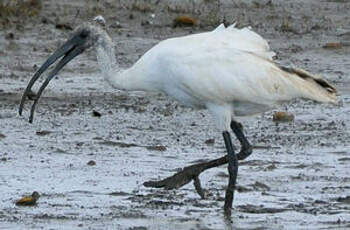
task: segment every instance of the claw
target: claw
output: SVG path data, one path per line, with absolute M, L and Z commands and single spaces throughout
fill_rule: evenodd
M 193 179 L 194 181 L 194 185 L 197 192 L 202 199 L 205 199 L 205 194 L 201 186 L 201 184 L 198 176 L 197 176 Z

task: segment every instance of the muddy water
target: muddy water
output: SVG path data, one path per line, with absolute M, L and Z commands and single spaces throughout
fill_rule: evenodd
M 83 8 L 83 1 L 45 2 L 39 15 L 24 22 L 12 17 L 11 25 L 0 30 L 0 229 L 231 229 L 346 229 L 350 227 L 350 144 L 350 112 L 349 47 L 326 49 L 321 47 L 328 42 L 337 42 L 345 38 L 337 35 L 350 30 L 349 17 L 350 2 L 346 1 L 263 1 L 259 2 L 231 1 L 216 5 L 209 1 L 197 1 L 188 8 L 186 1 L 165 1 L 161 3 L 131 5 L 130 1 L 107 1 L 103 3 L 88 1 L 89 5 Z M 272 48 L 277 51 L 279 63 L 298 66 L 322 75 L 339 89 L 339 106 L 324 105 L 298 100 L 276 109 L 287 110 L 295 115 L 295 122 L 276 125 L 272 122 L 272 112 L 242 120 L 247 136 L 254 145 L 265 147 L 255 149 L 253 154 L 240 164 L 237 192 L 232 219 L 225 219 L 222 212 L 224 189 L 228 180 L 225 166 L 210 170 L 200 176 L 207 193 L 207 200 L 201 200 L 190 184 L 178 190 L 167 191 L 146 188 L 141 184 L 146 180 L 163 178 L 173 174 L 176 170 L 199 160 L 209 160 L 225 154 L 221 134 L 215 128 L 210 116 L 204 111 L 197 111 L 181 106 L 164 95 L 139 92 L 128 93 L 111 89 L 98 74 L 95 53 L 90 51 L 69 64 L 49 86 L 39 104 L 33 125 L 27 122 L 29 105 L 27 103 L 23 118 L 17 115 L 18 104 L 24 88 L 32 75 L 54 49 L 66 39 L 70 31 L 55 28 L 57 22 L 75 25 L 94 16 L 96 12 L 103 12 L 110 26 L 108 28 L 116 44 L 118 61 L 122 67 L 129 66 L 150 47 L 165 38 L 213 29 L 216 19 L 236 20 L 242 25 L 250 25 L 269 40 Z M 199 25 L 189 28 L 171 27 L 171 19 L 182 12 L 200 18 Z M 35 207 L 18 207 L 13 203 L 19 198 L 36 190 L 42 195 Z M 171 10 L 165 11 L 165 4 L 169 4 Z M 94 116 L 93 111 L 99 112 L 101 117 Z M 97 164 L 87 165 L 92 160 Z

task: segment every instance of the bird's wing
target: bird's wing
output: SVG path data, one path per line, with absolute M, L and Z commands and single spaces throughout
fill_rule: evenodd
M 188 94 L 196 98 L 215 103 L 228 103 L 240 100 L 240 101 L 255 102 L 259 104 L 271 104 L 271 99 L 277 101 L 283 98 L 282 92 L 287 90 L 283 83 L 284 78 L 279 78 L 275 76 L 278 71 L 274 64 L 267 60 L 248 52 L 233 49 L 231 50 L 201 50 L 201 52 L 193 53 L 190 55 L 182 56 L 177 54 L 169 55 L 161 59 L 162 67 L 168 69 L 167 81 L 173 81 L 173 85 L 180 87 Z M 274 89 L 274 84 L 280 90 L 280 94 Z
M 175 95 L 174 89 L 179 89 L 197 101 L 210 101 L 214 103 L 228 103 L 238 101 L 268 105 L 301 97 L 327 102 L 335 102 L 334 94 L 330 95 L 313 77 L 303 77 L 300 71 L 287 71 L 279 67 L 271 60 L 272 56 L 267 42 L 259 35 L 247 28 L 239 29 L 230 27 L 214 31 L 164 40 L 149 51 L 139 60 L 140 64 L 147 63 L 145 66 L 153 68 L 139 68 L 143 69 L 150 69 L 150 75 L 158 75 L 157 80 L 163 84 L 165 89 Z
M 306 79 L 295 73 L 286 71 L 280 68 L 271 61 L 267 59 L 257 55 L 253 52 L 249 52 L 233 49 L 212 50 L 210 48 L 198 50 L 189 54 L 184 55 L 175 52 L 161 58 L 160 67 L 166 73 L 165 82 L 172 87 L 177 87 L 198 100 L 210 102 L 218 104 L 225 103 L 246 102 L 264 105 L 270 105 L 295 98 L 299 97 L 308 98 L 319 101 L 330 102 L 334 102 L 334 95 L 329 94 L 322 86 L 310 78 Z
M 226 27 L 225 26 L 222 22 L 218 27 L 213 30 L 212 32 L 216 32 L 221 31 L 226 29 Z
M 171 47 L 175 47 L 184 51 L 182 52 L 188 52 L 190 53 L 194 50 L 203 49 L 208 48 L 216 50 L 228 49 L 228 50 L 235 49 L 239 50 L 252 52 L 261 57 L 266 58 L 270 60 L 275 56 L 275 52 L 271 51 L 267 41 L 258 34 L 253 31 L 248 27 L 240 29 L 236 28 L 234 24 L 226 28 L 222 23 L 214 30 L 210 32 L 207 32 L 186 36 L 169 39 L 162 41 L 159 45 L 163 46 L 166 49 L 167 46 Z
M 252 52 L 258 55 L 271 60 L 276 55 L 272 50 L 271 52 L 268 42 L 255 32 L 249 27 L 247 27 L 240 29 L 236 28 L 235 25 L 231 25 L 224 30 L 217 34 L 217 39 L 221 41 L 228 40 L 232 41 L 229 44 L 230 48 L 235 48 L 241 50 Z

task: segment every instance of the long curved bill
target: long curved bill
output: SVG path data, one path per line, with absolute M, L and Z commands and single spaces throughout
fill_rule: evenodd
M 32 106 L 30 113 L 29 122 L 32 123 L 34 115 L 35 108 L 41 95 L 43 91 L 49 83 L 60 70 L 72 59 L 80 54 L 86 49 L 82 46 L 85 41 L 85 39 L 78 34 L 76 34 L 64 44 L 53 53 L 45 62 L 34 75 L 31 79 L 26 88 L 22 96 L 19 108 L 19 115 L 22 115 L 24 105 L 26 98 L 30 93 L 31 89 L 34 84 L 45 70 L 60 58 L 64 56 L 59 62 L 55 68 L 50 73 L 38 91 Z

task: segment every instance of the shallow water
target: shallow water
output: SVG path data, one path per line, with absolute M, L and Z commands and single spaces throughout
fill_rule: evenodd
M 33 125 L 27 122 L 30 103 L 26 104 L 23 118 L 17 115 L 19 101 L 24 88 L 35 70 L 59 44 L 67 38 L 69 31 L 56 30 L 53 22 L 34 27 L 35 20 L 29 21 L 21 31 L 10 28 L 0 31 L 0 47 L 2 51 L 0 77 L 0 229 L 188 229 L 346 229 L 350 227 L 350 178 L 349 174 L 350 152 L 350 115 L 349 46 L 336 50 L 322 49 L 324 43 L 336 41 L 338 31 L 349 29 L 347 14 L 350 4 L 342 1 L 307 2 L 273 1 L 273 7 L 239 2 L 223 9 L 225 14 L 237 19 L 243 25 L 250 24 L 266 38 L 278 55 L 278 63 L 292 64 L 322 75 L 339 89 L 339 106 L 325 105 L 297 100 L 274 110 L 287 110 L 295 115 L 294 123 L 282 123 L 277 126 L 272 122 L 272 111 L 253 118 L 244 119 L 243 123 L 247 136 L 254 145 L 267 147 L 254 150 L 253 154 L 240 164 L 238 180 L 239 190 L 236 194 L 231 221 L 225 219 L 222 212 L 224 192 L 227 181 L 226 166 L 209 170 L 201 175 L 202 185 L 208 192 L 207 200 L 201 200 L 191 184 L 177 190 L 148 189 L 142 185 L 144 181 L 163 178 L 173 174 L 178 169 L 202 159 L 209 160 L 224 155 L 225 151 L 221 135 L 215 128 L 208 113 L 183 107 L 164 95 L 139 92 L 128 93 L 111 89 L 98 74 L 94 51 L 88 52 L 69 64 L 49 86 L 38 106 Z M 149 18 L 149 12 L 114 7 L 117 13 L 113 15 L 113 8 L 100 5 L 112 25 L 118 19 L 124 28 L 108 28 L 115 39 L 119 60 L 122 67 L 128 66 L 157 42 L 165 38 L 202 31 L 212 27 L 173 28 L 163 21 L 155 21 L 156 25 L 141 26 L 141 22 Z M 72 13 L 84 1 L 52 3 L 47 0 L 40 16 L 49 18 L 54 10 L 61 21 L 72 19 Z M 18 207 L 13 203 L 23 195 L 29 194 L 36 190 L 42 195 L 35 207 Z M 296 32 L 281 32 L 279 28 L 284 17 L 291 17 L 290 22 Z M 93 12 L 83 11 L 80 17 L 89 19 Z M 5 39 L 4 35 L 13 32 L 16 39 Z M 99 118 L 92 115 L 93 109 L 103 115 Z M 165 13 L 156 11 L 160 18 L 167 19 Z M 321 26 L 305 32 L 310 27 L 314 26 L 321 21 Z M 93 159 L 97 164 L 90 167 L 87 163 Z M 213 138 L 215 143 L 207 144 L 206 140 Z M 134 20 L 127 19 L 130 13 L 134 14 Z

